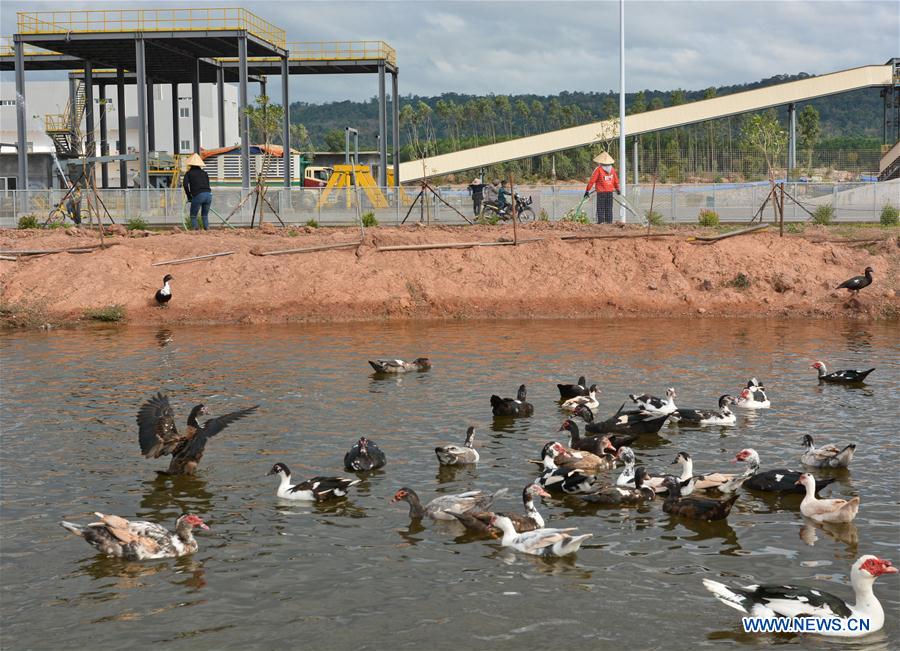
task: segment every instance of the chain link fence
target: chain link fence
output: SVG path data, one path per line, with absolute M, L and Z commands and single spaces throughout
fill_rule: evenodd
M 386 188 L 325 190 L 306 188 L 268 188 L 265 194 L 264 221 L 278 224 L 280 220 L 289 225 L 343 225 L 357 223 L 362 216 L 386 226 L 423 221 L 444 224 L 464 224 L 475 219 L 471 197 L 465 189 L 452 187 L 436 188 L 437 194 L 426 191 L 420 198 L 418 186 L 407 188 Z M 737 184 L 667 184 L 628 186 L 625 204 L 635 212 L 625 211 L 629 223 L 641 223 L 651 208 L 669 223 L 695 223 L 701 210 L 715 210 L 722 222 L 746 222 L 755 214 L 771 189 L 769 182 Z M 880 183 L 791 183 L 786 185 L 785 220 L 798 222 L 808 220 L 810 212 L 823 205 L 833 206 L 835 222 L 877 222 L 885 204 L 900 206 L 900 180 Z M 99 190 L 100 202 L 119 224 L 138 218 L 153 226 L 174 226 L 186 224 L 188 205 L 181 189 Z M 536 219 L 551 221 L 572 219 L 583 198 L 583 185 L 520 185 L 514 189 L 521 196 L 529 199 Z M 63 199 L 65 190 L 31 190 L 0 192 L 0 228 L 14 228 L 22 215 L 34 215 L 41 224 Z M 214 227 L 226 224 L 237 227 L 250 226 L 256 197 L 253 192 L 240 204 L 246 195 L 240 188 L 214 188 L 210 225 Z M 594 221 L 595 201 L 593 196 L 580 208 L 590 221 Z M 82 204 L 83 218 L 86 222 L 89 197 L 86 192 Z M 769 205 L 763 219 L 771 219 L 773 209 Z

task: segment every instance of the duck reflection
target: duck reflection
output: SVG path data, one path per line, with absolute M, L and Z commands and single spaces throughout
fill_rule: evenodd
M 722 547 L 718 553 L 725 555 L 734 555 L 742 550 L 736 531 L 731 526 L 726 519 L 710 522 L 675 516 L 670 516 L 668 522 L 661 520 L 661 528 L 665 531 L 674 531 L 679 525 L 695 534 L 691 536 L 680 536 L 680 540 L 695 542 L 717 539 L 722 539 Z
M 146 490 L 141 498 L 139 515 L 153 521 L 160 521 L 168 519 L 175 513 L 179 515 L 186 513 L 206 513 L 212 509 L 213 494 L 206 490 L 207 481 L 198 475 L 160 475 L 141 483 Z
M 584 580 L 592 578 L 593 572 L 577 564 L 577 554 L 571 554 L 562 557 L 550 556 L 540 556 L 529 554 L 519 554 L 507 548 L 501 547 L 486 557 L 496 559 L 508 565 L 529 564 L 539 573 L 547 575 L 557 575 L 566 574 Z
M 338 500 L 329 500 L 321 502 L 314 502 L 313 507 L 316 514 L 340 517 L 359 518 L 363 518 L 367 516 L 366 510 L 358 506 L 348 499 L 342 499 Z M 327 520 L 321 520 L 321 524 L 332 524 Z
M 171 329 L 165 328 L 161 328 L 156 332 L 155 337 L 159 347 L 162 348 L 166 347 L 173 339 L 173 333 Z
M 201 562 L 194 557 L 190 556 L 186 556 L 176 559 L 175 565 L 178 572 L 171 582 L 174 585 L 182 585 L 194 591 L 207 587 L 207 582 L 205 578 L 205 569 Z
M 436 479 L 438 484 L 444 484 L 454 482 L 461 479 L 473 479 L 477 478 L 477 466 L 474 464 L 465 464 L 461 465 L 439 465 L 437 470 Z
M 165 559 L 158 561 L 142 562 L 126 561 L 101 555 L 85 558 L 79 567 L 79 572 L 91 577 L 96 580 L 111 578 L 117 578 L 115 587 L 121 589 L 131 589 L 141 587 L 143 578 L 171 570 L 171 559 Z
M 813 547 L 818 540 L 818 531 L 822 531 L 829 537 L 844 545 L 846 554 L 842 555 L 836 555 L 836 558 L 842 558 L 855 559 L 858 555 L 859 532 L 857 527 L 853 522 L 847 523 L 819 523 L 805 517 L 799 533 L 802 542 Z
M 396 530 L 399 535 L 406 543 L 400 546 L 414 546 L 425 538 L 417 536 L 426 529 L 421 520 L 411 520 L 407 528 L 405 529 L 398 529 Z

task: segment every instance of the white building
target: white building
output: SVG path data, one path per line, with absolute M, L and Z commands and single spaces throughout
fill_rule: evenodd
M 44 130 L 44 115 L 49 114 L 64 114 L 69 97 L 69 80 L 53 81 L 26 81 L 27 140 L 29 151 L 48 152 L 54 149 L 52 141 Z M 172 121 L 172 88 L 170 84 L 154 84 L 153 89 L 155 151 L 172 153 L 174 149 Z M 218 133 L 217 87 L 212 84 L 200 84 L 200 143 L 203 150 L 219 147 Z M 0 150 L 5 153 L 14 153 L 17 140 L 15 86 L 12 81 L 1 81 L 0 86 Z M 180 84 L 178 90 L 180 152 L 189 152 L 194 150 L 194 141 L 190 84 Z M 224 90 L 225 146 L 239 144 L 238 91 L 235 85 L 226 84 Z M 128 152 L 134 152 L 138 141 L 138 126 L 136 85 L 125 85 L 126 140 Z M 109 154 L 127 153 L 118 151 L 118 100 L 116 84 L 107 84 L 106 89 L 107 100 L 106 108 Z M 99 101 L 99 88 L 95 83 L 94 90 L 96 141 L 99 150 L 99 119 L 101 107 Z M 111 171 L 119 166 L 110 165 Z

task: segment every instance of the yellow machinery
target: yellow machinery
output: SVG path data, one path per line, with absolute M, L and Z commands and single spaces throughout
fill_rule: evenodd
M 374 207 L 379 208 L 386 208 L 390 205 L 373 177 L 369 165 L 334 165 L 332 174 L 320 197 L 317 208 L 324 206 L 331 192 L 335 189 L 343 189 L 348 190 L 353 187 L 354 174 L 359 188 L 364 191 Z M 346 190 L 345 195 L 347 208 L 351 208 L 353 193 Z

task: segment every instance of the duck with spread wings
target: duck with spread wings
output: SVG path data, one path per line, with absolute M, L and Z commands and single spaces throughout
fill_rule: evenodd
M 259 405 L 236 411 L 208 420 L 201 425 L 197 417 L 209 413 L 203 404 L 195 405 L 187 420 L 187 428 L 185 434 L 180 434 L 177 430 L 174 413 L 169 402 L 168 396 L 159 393 L 140 406 L 137 416 L 141 452 L 145 458 L 157 458 L 170 454 L 172 458 L 167 471 L 157 471 L 164 475 L 193 475 L 196 471 L 209 439 L 220 432 L 232 423 L 256 411 Z

